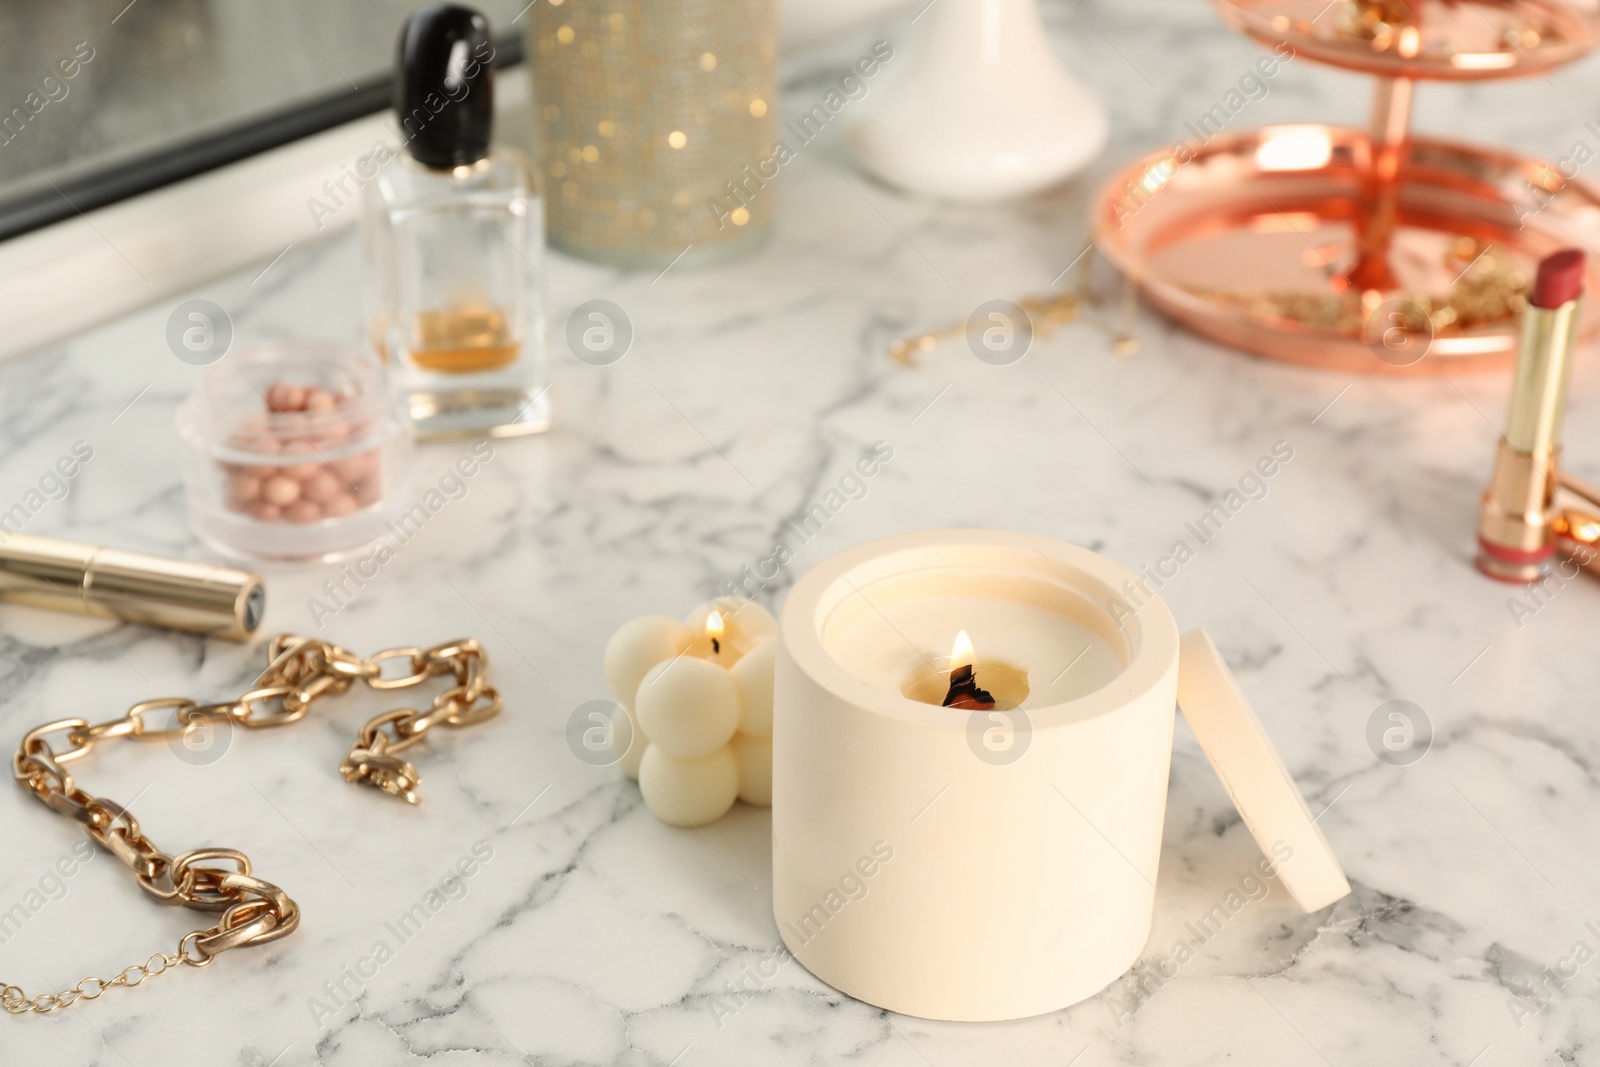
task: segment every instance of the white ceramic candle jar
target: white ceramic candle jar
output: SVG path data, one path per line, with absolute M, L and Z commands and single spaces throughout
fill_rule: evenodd
M 1259 842 L 1275 851 L 1284 885 L 1310 911 L 1347 894 L 1349 886 L 1283 766 L 1202 631 L 1180 638 L 1172 613 L 1127 570 L 1085 549 L 1033 536 L 977 530 L 918 533 L 865 544 L 825 561 L 796 583 L 782 614 L 774 699 L 773 835 L 775 919 L 786 944 L 804 966 L 843 993 L 891 1010 L 927 1018 L 974 1021 L 1017 1018 L 1058 1010 L 1099 992 L 1137 961 L 1151 928 L 1177 697 Z M 978 688 L 994 681 L 994 710 L 928 703 L 928 675 L 951 667 L 946 654 L 958 629 L 970 634 Z

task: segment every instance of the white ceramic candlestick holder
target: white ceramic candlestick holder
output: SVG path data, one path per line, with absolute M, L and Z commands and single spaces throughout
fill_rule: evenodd
M 1349 885 L 1288 775 L 1203 632 L 1180 638 L 1172 613 L 1127 570 L 1087 550 L 1042 538 L 991 531 L 938 531 L 871 542 L 827 560 L 797 582 L 781 615 L 774 702 L 773 841 L 775 919 L 785 942 L 803 966 L 836 989 L 880 1007 L 925 1018 L 970 1021 L 1013 1019 L 1058 1010 L 1100 992 L 1138 959 L 1151 928 L 1177 697 L 1262 847 L 1279 860 L 1282 883 L 1310 911 L 1347 894 Z M 900 681 L 943 650 L 934 641 L 960 618 L 980 661 L 989 656 L 1027 672 L 1029 695 L 1017 712 L 960 710 L 907 697 Z
M 1029 194 L 1065 180 L 1095 158 L 1104 149 L 1108 123 L 1102 105 L 1064 69 L 1051 49 L 1039 15 L 1037 0 L 941 0 L 923 10 L 916 38 L 905 50 L 905 58 L 885 64 L 884 81 L 847 121 L 848 139 L 861 165 L 893 185 L 947 200 L 990 201 Z

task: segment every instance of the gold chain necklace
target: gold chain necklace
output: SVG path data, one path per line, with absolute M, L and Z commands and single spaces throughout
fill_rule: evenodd
M 13 762 L 15 778 L 47 806 L 82 823 L 91 838 L 133 871 L 142 890 L 163 903 L 223 914 L 215 926 L 184 935 L 175 954 L 157 953 L 108 980 L 91 977 L 60 993 L 29 997 L 17 986 L 0 983 L 0 1005 L 14 1015 L 51 1012 L 82 999 L 95 1000 L 113 986 L 131 987 L 177 966 L 205 967 L 224 951 L 271 942 L 292 933 L 300 921 L 299 906 L 275 885 L 255 877 L 247 856 L 233 849 L 204 848 L 174 856 L 161 852 L 145 837 L 133 815 L 115 802 L 81 790 L 62 766 L 89 754 L 97 742 L 125 738 L 155 742 L 184 737 L 208 722 L 224 721 L 252 729 L 285 726 L 304 717 L 313 701 L 326 694 L 343 694 L 359 679 L 375 690 L 402 689 L 448 674 L 455 684 L 435 698 L 428 712 L 402 708 L 382 713 L 365 724 L 339 770 L 348 782 L 371 785 L 415 805 L 420 777 L 398 754 L 422 741 L 433 726 L 463 727 L 490 719 L 501 710 L 501 696 L 487 681 L 488 659 L 476 640 L 464 639 L 431 648 L 393 648 L 363 659 L 331 643 L 308 637 L 281 634 L 271 642 L 268 665 L 249 691 L 229 703 L 202 703 L 176 697 L 136 703 L 122 718 L 94 726 L 82 718 L 58 720 L 36 728 L 24 737 Z M 151 729 L 145 715 L 171 712 L 175 727 Z M 385 678 L 384 664 L 405 660 L 408 674 Z M 61 733 L 69 749 L 56 752 L 46 737 Z

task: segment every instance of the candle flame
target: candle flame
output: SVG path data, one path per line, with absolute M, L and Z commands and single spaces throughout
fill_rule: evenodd
M 953 672 L 963 667 L 971 667 L 975 665 L 975 656 L 973 646 L 967 631 L 963 630 L 958 632 L 953 645 L 949 661 L 949 669 Z
M 709 637 L 718 638 L 723 635 L 725 627 L 724 621 L 720 612 L 714 610 L 708 615 L 705 626 L 706 633 Z

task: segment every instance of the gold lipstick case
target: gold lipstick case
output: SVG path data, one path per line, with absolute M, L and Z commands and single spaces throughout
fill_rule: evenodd
M 1543 576 L 1556 550 L 1556 525 L 1561 516 L 1554 501 L 1561 479 L 1558 466 L 1563 418 L 1582 306 L 1582 298 L 1553 309 L 1528 308 L 1523 317 L 1518 359 L 1505 433 L 1499 444 L 1490 484 L 1484 495 L 1478 531 L 1480 544 L 1478 565 L 1487 575 L 1509 582 L 1535 582 Z
M 260 574 L 212 564 L 166 558 L 20 534 L 0 539 L 0 600 L 242 641 L 247 640 L 259 626 L 264 612 L 265 590 Z

